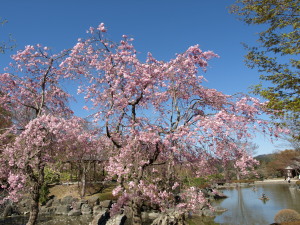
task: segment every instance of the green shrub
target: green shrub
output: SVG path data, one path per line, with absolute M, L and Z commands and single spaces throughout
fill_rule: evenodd
M 60 175 L 60 181 L 71 181 L 71 174 L 68 172 L 61 172 Z
M 297 182 L 296 180 L 296 185 L 300 186 L 300 180 L 298 180 Z
M 197 177 L 192 178 L 186 177 L 183 182 L 186 186 L 192 186 L 199 187 L 206 186 L 208 182 L 208 180 L 202 177 L 195 178 Z
M 41 205 L 45 205 L 48 200 L 49 200 L 49 196 L 48 196 L 50 192 L 49 189 L 48 184 L 46 183 L 44 183 L 41 188 L 40 190 L 40 194 L 39 203 L 40 201 Z
M 284 210 L 280 210 L 275 216 L 274 219 L 276 223 L 292 222 L 300 220 L 300 215 L 297 211 L 290 209 L 282 209 Z
M 50 168 L 46 167 L 44 171 L 44 182 L 47 184 L 51 184 L 58 183 L 60 181 L 60 177 L 59 173 Z
M 224 175 L 220 173 L 216 174 L 213 174 L 208 176 L 208 179 L 213 181 L 216 180 L 223 180 L 224 179 Z

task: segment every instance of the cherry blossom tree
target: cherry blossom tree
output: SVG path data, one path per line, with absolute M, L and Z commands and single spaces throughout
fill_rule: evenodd
M 129 206 L 132 212 L 132 224 L 141 224 L 141 206 L 146 203 L 158 208 L 163 212 L 170 213 L 171 209 L 182 212 L 193 211 L 205 204 L 205 200 L 202 194 L 197 188 L 184 186 L 179 172 L 185 169 L 193 171 L 194 176 L 203 176 L 215 172 L 216 163 L 226 164 L 230 160 L 236 159 L 235 167 L 242 171 L 246 171 L 249 159 L 246 151 L 241 150 L 237 153 L 237 141 L 242 142 L 252 137 L 257 130 L 277 136 L 280 130 L 268 126 L 267 122 L 258 119 L 264 105 L 254 98 L 244 95 L 228 96 L 214 89 L 207 88 L 202 84 L 205 80 L 200 71 L 205 71 L 210 59 L 218 56 L 210 51 L 202 51 L 198 45 L 192 46 L 168 62 L 159 61 L 149 53 L 145 62 L 140 61 L 132 43 L 133 39 L 123 35 L 122 40 L 117 45 L 106 38 L 106 29 L 103 23 L 96 28 L 89 28 L 90 37 L 83 39 L 79 39 L 67 58 L 60 65 L 66 76 L 72 78 L 86 78 L 79 88 L 79 93 L 84 93 L 86 100 L 91 102 L 90 108 L 95 111 L 94 117 L 110 140 L 113 147 L 107 169 L 110 176 L 117 176 L 119 185 L 112 193 L 120 196 L 117 203 L 112 206 L 111 214 L 121 211 L 124 206 Z
M 3 109 L 8 111 L 13 123 L 1 134 L 0 139 L 1 144 L 0 151 L 1 155 L 0 160 L 1 161 L 0 174 L 1 187 L 8 190 L 9 194 L 2 199 L 2 202 L 8 199 L 16 201 L 20 194 L 29 193 L 32 200 L 29 220 L 27 224 L 30 225 L 35 224 L 39 210 L 39 202 L 40 190 L 44 182 L 44 168 L 57 160 L 63 155 L 71 154 L 71 149 L 75 149 L 75 145 L 79 142 L 86 142 L 91 138 L 87 133 L 83 132 L 82 126 L 83 122 L 79 118 L 71 117 L 72 111 L 68 108 L 67 103 L 70 96 L 58 85 L 63 76 L 58 67 L 59 61 L 63 59 L 67 52 L 63 52 L 56 55 L 51 54 L 49 48 L 38 45 L 36 46 L 26 46 L 24 50 L 20 51 L 12 57 L 13 61 L 6 70 L 5 73 L 0 74 L 0 83 L 1 93 L 0 102 Z M 10 137 L 10 141 L 6 140 Z

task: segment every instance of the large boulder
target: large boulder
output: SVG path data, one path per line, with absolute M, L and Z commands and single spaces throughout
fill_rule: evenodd
M 92 206 L 99 205 L 100 201 L 100 200 L 99 196 L 94 196 L 88 199 L 88 203 Z
M 142 212 L 142 217 L 143 221 L 152 221 L 159 217 L 160 215 L 160 213 L 156 212 L 149 211 L 147 212 Z
M 58 215 L 68 215 L 68 214 L 71 210 L 71 209 L 70 205 L 61 205 L 56 207 L 56 211 L 55 214 Z
M 60 206 L 61 204 L 61 199 L 59 199 L 55 197 L 52 202 L 52 206 Z
M 81 210 L 82 205 L 87 204 L 88 204 L 88 201 L 86 200 L 82 200 L 84 199 L 77 201 L 79 202 L 74 202 L 72 205 L 72 209 Z
M 56 212 L 57 208 L 55 207 L 46 207 L 44 206 L 40 208 L 39 214 L 48 215 L 52 215 L 56 214 Z
M 80 212 L 82 211 L 77 209 L 72 209 L 68 214 L 68 216 L 79 216 L 83 213 Z
M 216 206 L 215 208 L 214 206 L 214 212 L 219 213 L 223 213 L 223 212 L 227 211 L 227 209 L 220 206 Z
M 65 197 L 61 199 L 60 204 L 63 205 L 71 205 L 73 203 L 78 201 L 78 199 L 76 198 L 71 197 L 73 196 L 65 196 Z
M 3 212 L 3 217 L 7 217 L 12 215 L 13 213 L 13 206 L 11 204 L 7 204 L 5 207 L 4 211 Z
M 102 207 L 99 205 L 95 205 L 93 208 L 93 213 L 94 215 L 98 215 L 99 213 L 103 211 Z
M 92 214 L 92 209 L 90 205 L 88 204 L 83 204 L 81 207 L 81 212 L 83 215 L 87 215 Z
M 122 214 L 121 215 L 117 215 L 109 219 L 106 223 L 106 225 L 124 225 L 127 218 L 126 215 Z
M 152 225 L 171 225 L 169 224 L 176 225 L 184 225 L 185 223 L 185 215 L 182 213 L 175 211 L 171 213 L 163 213 L 153 221 Z
M 112 202 L 112 200 L 104 200 L 106 201 L 101 201 L 100 204 L 101 207 L 104 208 L 111 208 Z
M 209 209 L 203 209 L 202 211 L 202 215 L 208 217 L 214 217 L 215 215 L 213 211 Z
M 50 199 L 50 200 L 46 202 L 45 207 L 47 208 L 51 207 L 54 201 L 54 199 Z
M 109 218 L 110 218 L 109 213 L 110 212 L 106 209 L 101 211 L 94 217 L 94 218 L 90 224 L 88 225 L 106 225 Z

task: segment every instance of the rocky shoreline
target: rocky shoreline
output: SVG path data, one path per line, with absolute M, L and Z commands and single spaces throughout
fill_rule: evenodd
M 108 211 L 114 202 L 113 200 L 100 201 L 99 196 L 94 196 L 86 200 L 80 199 L 70 196 L 65 196 L 64 198 L 60 199 L 54 197 L 48 201 L 45 205 L 40 207 L 39 217 L 43 218 L 60 217 L 77 218 L 85 216 L 86 224 L 95 225 L 101 224 L 114 225 L 120 225 L 129 224 L 125 222 L 130 220 L 125 208 L 123 213 L 115 216 L 111 218 Z M 183 215 L 179 215 L 177 211 L 171 210 L 166 213 L 161 213 L 146 206 L 143 207 L 142 218 L 145 224 L 151 224 L 155 222 L 155 220 L 160 220 L 160 224 L 167 224 L 171 221 L 177 222 Z M 7 203 L 6 207 L 2 210 L 0 222 L 5 220 L 5 218 L 10 218 L 6 220 L 13 220 L 13 217 L 18 217 L 22 216 L 28 217 L 30 201 L 28 198 L 24 198 L 16 204 Z M 213 217 L 217 214 L 227 210 L 217 206 L 213 212 L 208 206 L 203 205 L 200 210 L 195 214 L 198 216 Z M 221 192 L 211 188 L 206 188 L 201 190 L 201 191 L 209 201 L 226 197 Z

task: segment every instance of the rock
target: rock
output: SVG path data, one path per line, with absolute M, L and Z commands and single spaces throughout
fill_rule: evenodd
M 208 191 L 206 189 L 202 189 L 201 192 L 203 193 L 204 197 L 208 197 Z
M 94 215 L 98 215 L 101 211 L 103 211 L 102 207 L 99 205 L 95 205 L 93 208 L 93 213 Z
M 18 204 L 19 206 L 24 207 L 28 207 L 30 204 L 30 199 L 26 198 L 23 198 Z
M 219 207 L 221 206 L 216 206 L 215 208 L 214 206 L 214 211 L 218 213 L 222 213 L 228 210 L 225 208 Z
M 151 212 L 142 212 L 142 219 L 145 220 L 154 220 L 160 216 L 160 213 L 153 212 L 149 211 Z
M 72 209 L 68 214 L 68 216 L 79 216 L 83 213 L 80 212 L 82 211 L 77 209 Z
M 160 214 L 160 216 L 153 221 L 152 225 L 167 225 L 171 224 L 176 225 L 181 225 L 185 224 L 185 219 L 184 214 L 176 211 L 171 213 L 165 214 L 166 213 Z
M 3 212 L 3 217 L 7 217 L 12 215 L 13 213 L 13 208 L 11 204 L 7 204 Z
M 88 203 L 93 206 L 98 205 L 99 205 L 100 201 L 99 196 L 95 196 L 93 197 L 92 197 L 88 199 Z
M 47 215 L 52 215 L 56 214 L 56 209 L 58 208 L 54 207 L 41 207 L 41 208 L 39 212 L 40 214 Z
M 100 211 L 94 218 L 92 222 L 88 225 L 106 225 L 109 218 L 109 212 L 106 208 L 105 210 Z
M 71 209 L 70 205 L 61 205 L 56 207 L 56 211 L 55 214 L 58 215 L 68 215 L 68 214 L 71 210 Z
M 157 218 L 160 214 L 155 212 L 150 212 L 148 215 L 149 219 L 153 220 Z
M 54 198 L 52 204 L 52 206 L 60 206 L 61 204 L 61 200 L 57 198 Z
M 83 204 L 87 204 L 88 203 L 87 200 L 80 200 L 77 202 L 72 203 L 72 208 L 75 209 L 80 210 Z
M 110 208 L 112 204 L 112 201 L 110 200 L 104 200 L 106 201 L 101 201 L 100 204 L 101 207 L 106 208 Z
M 88 204 L 83 204 L 81 207 L 81 212 L 83 215 L 87 215 L 92 214 L 92 209 L 90 205 Z
M 123 215 L 117 215 L 109 219 L 106 223 L 106 225 L 124 225 L 127 218 L 126 215 L 122 214 Z
M 26 198 L 23 198 L 20 202 L 19 201 L 17 205 L 18 211 L 22 214 L 23 214 L 31 209 L 30 208 L 31 203 L 30 199 Z
M 47 208 L 51 207 L 54 201 L 54 199 L 49 199 L 51 200 L 47 201 L 45 207 Z
M 76 198 L 71 197 L 73 196 L 65 196 L 64 198 L 60 200 L 60 204 L 63 205 L 70 205 L 74 202 L 76 202 L 79 200 Z
M 212 211 L 208 209 L 204 209 L 203 211 L 202 209 L 203 216 L 210 217 L 214 217 L 215 216 L 213 212 L 214 211 Z
M 227 196 L 222 193 L 219 193 L 215 195 L 214 198 L 216 199 L 220 199 L 227 198 Z

